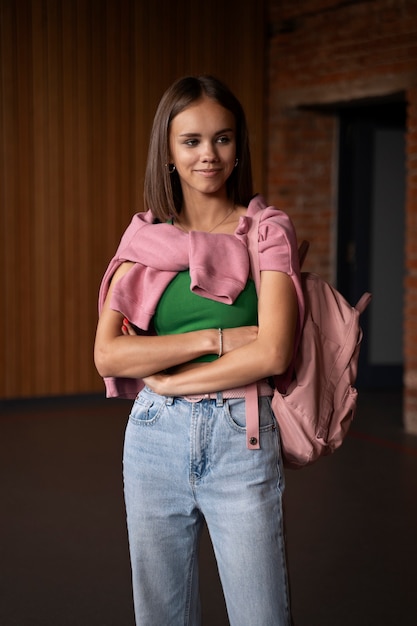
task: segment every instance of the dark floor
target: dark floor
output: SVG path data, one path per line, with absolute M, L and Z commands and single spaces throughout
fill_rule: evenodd
M 121 479 L 121 452 L 124 426 L 130 403 L 93 397 L 7 402 L 1 404 L 0 437 L 1 533 L 0 538 L 0 626 L 134 626 Z M 401 399 L 399 393 L 362 393 L 354 425 L 342 448 L 333 455 L 308 468 L 287 473 L 286 508 L 289 564 L 292 590 L 295 626 L 410 626 L 417 623 L 417 438 L 403 435 L 401 425 Z M 201 551 L 202 600 L 205 626 L 224 626 L 228 624 L 210 545 L 205 534 Z

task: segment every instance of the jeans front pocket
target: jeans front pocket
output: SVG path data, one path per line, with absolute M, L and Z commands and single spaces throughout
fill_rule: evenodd
M 245 399 L 229 399 L 226 403 L 226 414 L 230 425 L 235 429 L 246 431 L 246 404 Z M 260 397 L 258 402 L 259 412 L 259 421 L 260 431 L 276 430 L 276 421 L 271 407 L 270 398 L 268 397 Z
M 166 398 L 157 394 L 152 392 L 149 388 L 145 387 L 138 395 L 132 407 L 129 419 L 130 422 L 137 425 L 150 425 L 154 424 L 158 421 L 164 410 L 166 405 Z

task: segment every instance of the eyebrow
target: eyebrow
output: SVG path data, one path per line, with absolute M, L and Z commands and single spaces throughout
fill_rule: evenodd
M 178 136 L 183 137 L 200 137 L 201 135 L 201 133 L 191 132 L 189 133 L 182 133 Z M 213 134 L 218 135 L 229 132 L 234 132 L 234 129 L 230 128 L 226 128 L 215 132 L 216 133 Z

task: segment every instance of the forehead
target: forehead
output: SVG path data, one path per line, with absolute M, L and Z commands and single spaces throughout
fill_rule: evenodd
M 211 98 L 203 97 L 189 106 L 177 115 L 171 122 L 171 129 L 173 133 L 190 132 L 199 133 L 203 131 L 210 131 L 215 132 L 226 129 L 235 129 L 235 119 L 233 113 Z

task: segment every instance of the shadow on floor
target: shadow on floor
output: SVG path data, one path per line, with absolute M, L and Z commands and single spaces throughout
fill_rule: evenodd
M 92 397 L 2 402 L 0 421 L 1 538 L 0 545 L 0 626 L 134 626 L 121 477 L 121 454 L 125 421 L 131 403 Z M 417 505 L 417 437 L 403 435 L 401 424 L 401 395 L 394 393 L 360 393 L 357 417 L 341 450 L 306 469 L 287 472 L 286 507 L 287 539 L 295 626 L 411 626 L 416 623 Z M 205 532 L 201 548 L 201 580 L 204 626 L 227 626 L 228 622 L 210 543 Z

